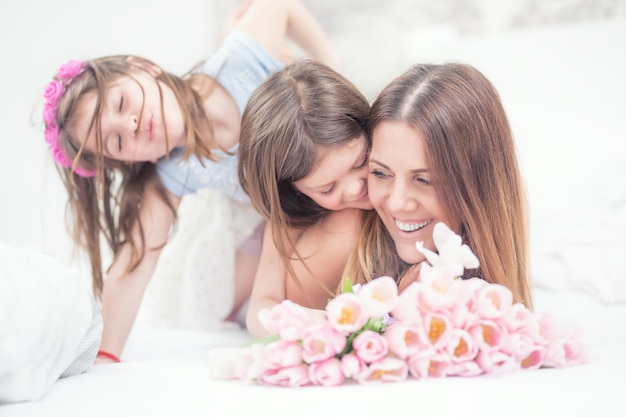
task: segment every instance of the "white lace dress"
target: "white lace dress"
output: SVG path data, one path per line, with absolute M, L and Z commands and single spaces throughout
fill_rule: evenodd
M 178 224 L 169 242 L 163 250 L 153 276 L 147 288 L 135 323 L 142 326 L 157 327 L 169 327 L 213 331 L 240 325 L 226 320 L 233 308 L 235 250 L 250 237 L 261 221 L 261 217 L 249 203 L 242 203 L 229 198 L 219 191 L 204 189 L 183 198 L 178 210 Z

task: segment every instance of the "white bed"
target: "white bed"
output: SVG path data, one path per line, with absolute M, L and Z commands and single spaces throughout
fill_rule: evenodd
M 623 379 L 626 372 L 626 267 L 623 261 L 626 250 L 626 133 L 624 114 L 626 110 L 626 20 L 618 19 L 509 32 L 505 34 L 461 37 L 447 26 L 424 28 L 407 33 L 400 41 L 402 56 L 392 71 L 399 74 L 412 62 L 460 60 L 476 65 L 494 82 L 509 113 L 527 182 L 530 202 L 532 271 L 536 310 L 553 312 L 564 325 L 579 324 L 594 360 L 589 364 L 563 369 L 546 369 L 487 377 L 434 379 L 368 386 L 350 384 L 332 388 L 314 387 L 288 389 L 247 384 L 241 381 L 210 381 L 206 362 L 207 352 L 211 347 L 236 346 L 249 339 L 244 330 L 201 331 L 136 325 L 119 364 L 93 366 L 87 373 L 58 380 L 41 400 L 0 406 L 1 417 L 38 416 L 239 416 L 248 415 L 289 416 L 351 415 L 506 416 L 626 416 Z M 348 74 L 360 85 L 359 65 L 373 65 L 358 58 L 357 38 L 345 49 Z M 373 86 L 360 86 L 372 92 Z
M 179 330 L 137 331 L 132 334 L 121 364 L 94 366 L 88 373 L 59 380 L 41 401 L 0 406 L 0 414 L 4 417 L 39 416 L 223 416 L 266 415 L 276 416 L 363 415 L 367 416 L 421 414 L 432 416 L 558 416 L 626 416 L 621 379 L 626 372 L 626 361 L 623 353 L 626 349 L 626 305 L 604 305 L 587 296 L 577 293 L 556 293 L 544 289 L 535 292 L 538 310 L 548 309 L 559 313 L 566 321 L 579 323 L 596 358 L 591 363 L 570 368 L 527 371 L 488 377 L 434 379 L 364 386 L 353 384 L 333 387 L 280 388 L 247 384 L 239 381 L 217 381 L 209 379 L 206 360 L 208 348 L 222 346 L 236 346 L 248 340 L 246 333 L 241 331 L 210 333 Z

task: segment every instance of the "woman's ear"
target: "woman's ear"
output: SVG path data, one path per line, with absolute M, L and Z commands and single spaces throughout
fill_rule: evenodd
M 163 72 L 158 66 L 143 59 L 133 56 L 127 57 L 127 62 L 131 65 L 146 72 L 152 76 L 152 77 L 156 78 Z

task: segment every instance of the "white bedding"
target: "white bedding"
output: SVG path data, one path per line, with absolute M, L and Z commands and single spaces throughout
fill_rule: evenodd
M 552 310 L 564 325 L 578 323 L 595 359 L 592 363 L 564 369 L 544 369 L 485 377 L 433 379 L 374 385 L 347 385 L 332 387 L 283 388 L 253 385 L 238 381 L 218 381 L 209 379 L 206 361 L 207 352 L 211 347 L 240 345 L 249 339 L 244 331 L 209 333 L 192 331 L 135 329 L 120 364 L 95 365 L 85 374 L 59 380 L 41 401 L 0 406 L 0 414 L 4 417 L 37 416 L 240 416 L 253 414 L 278 416 L 363 415 L 385 415 L 472 416 L 624 416 L 626 412 L 620 380 L 626 372 L 626 335 L 622 330 L 626 328 L 626 305 L 604 305 L 581 293 L 556 293 L 541 289 L 535 292 L 537 310 Z
M 0 404 L 18 401 L 37 400 L 44 396 L 56 380 L 85 372 L 90 368 L 100 344 L 103 325 L 99 309 L 90 292 L 83 286 L 79 276 L 71 269 L 50 256 L 30 247 L 15 247 L 0 241 Z

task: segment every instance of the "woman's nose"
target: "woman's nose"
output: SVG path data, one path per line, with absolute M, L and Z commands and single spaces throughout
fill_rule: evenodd
M 405 211 L 414 210 L 418 206 L 416 199 L 411 194 L 408 187 L 401 181 L 396 181 L 393 185 L 388 197 L 388 206 L 390 210 L 397 212 L 401 212 Z

